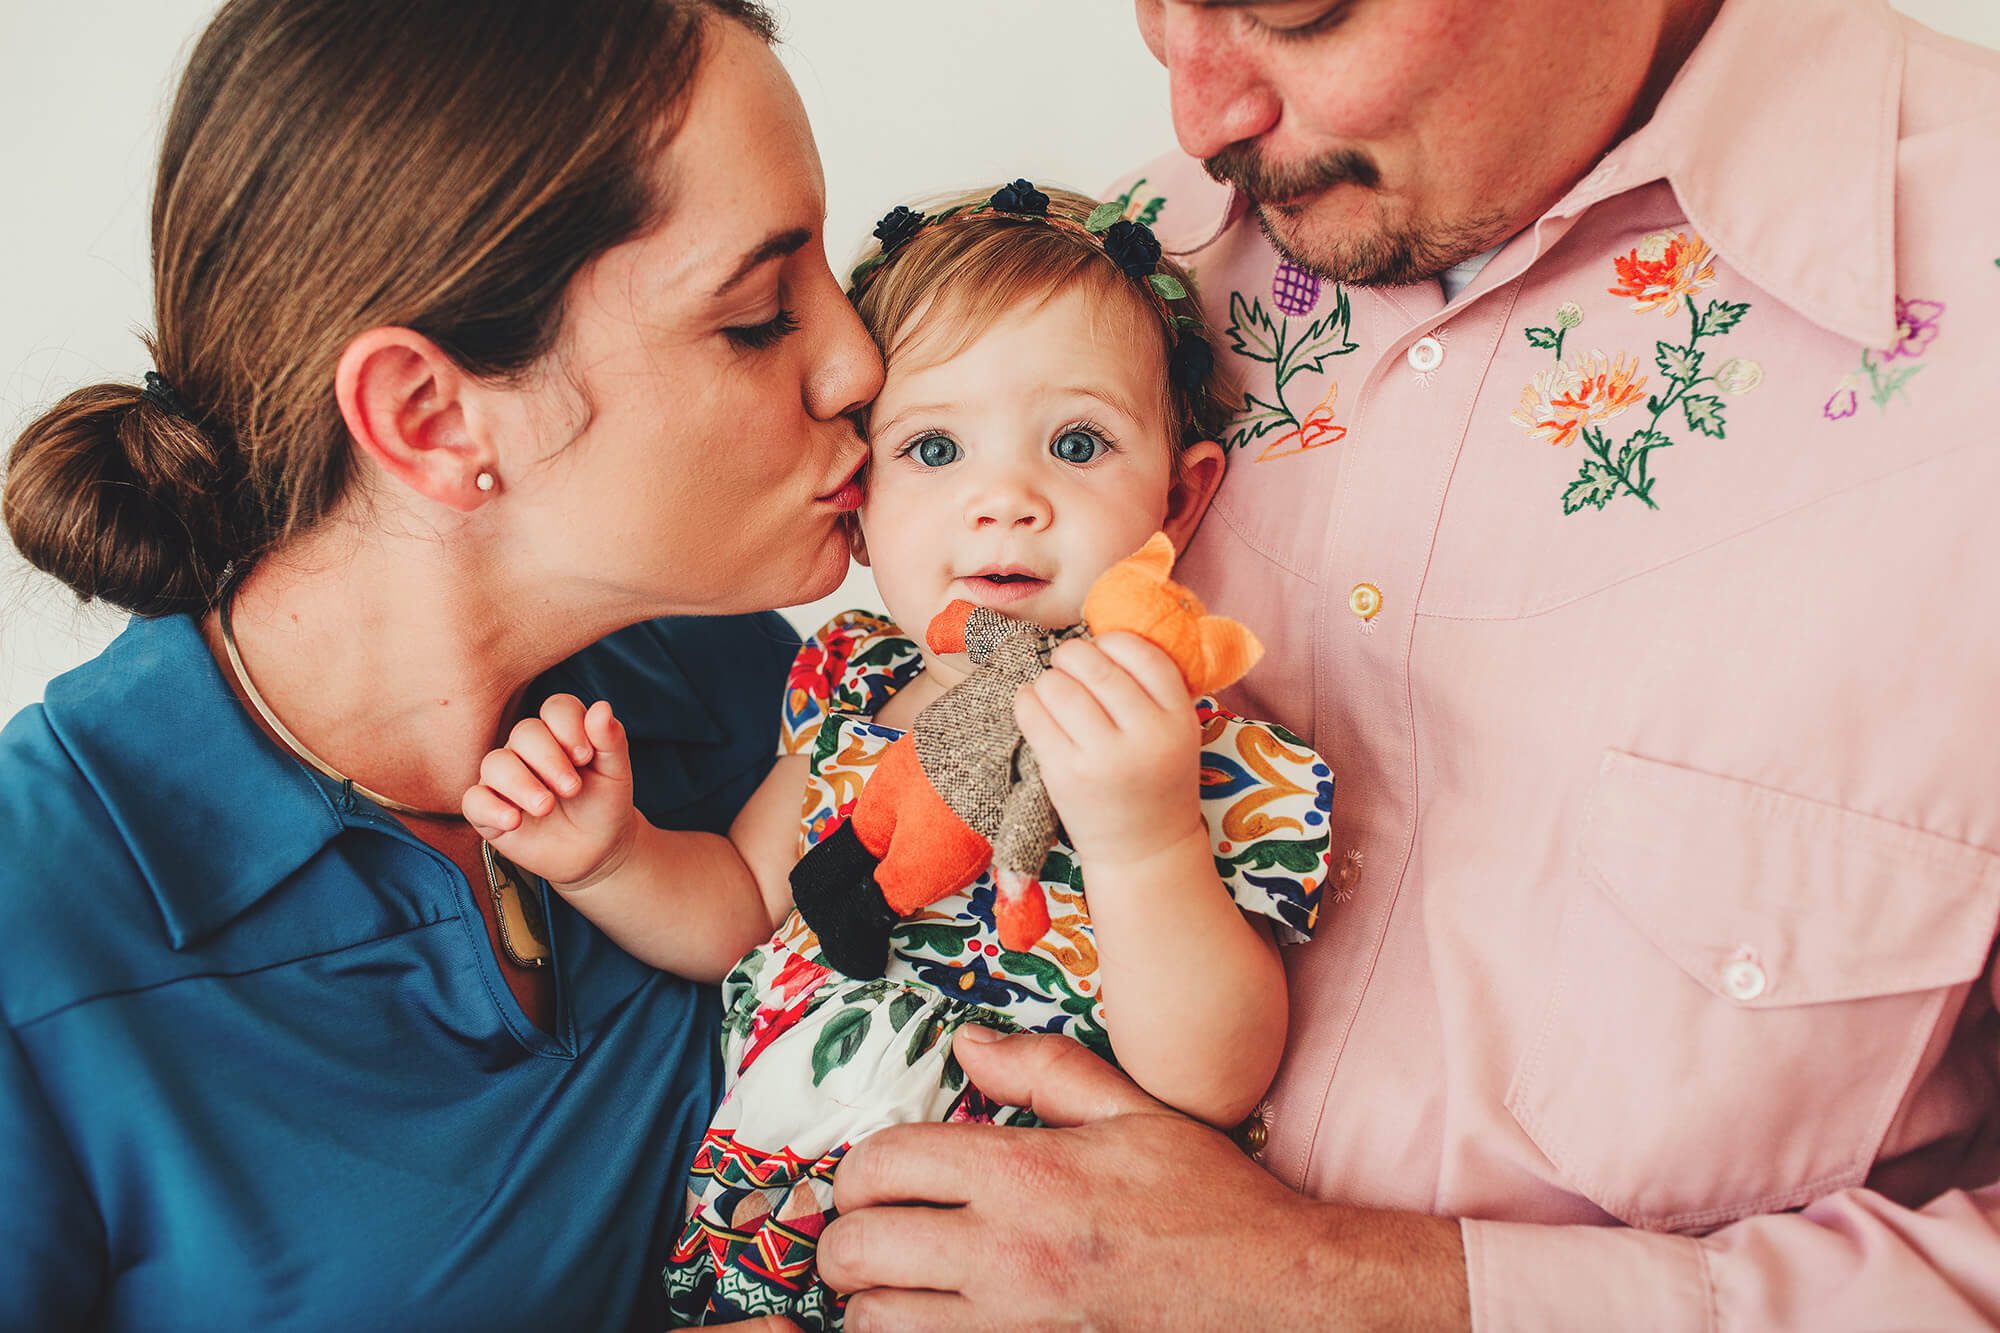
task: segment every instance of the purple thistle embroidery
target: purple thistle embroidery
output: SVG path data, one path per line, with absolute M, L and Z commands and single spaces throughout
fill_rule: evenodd
M 1280 262 L 1275 271 L 1272 286 L 1273 303 L 1286 315 L 1301 316 L 1309 314 L 1316 306 L 1321 290 L 1321 278 L 1287 261 Z
M 1858 409 L 1858 394 L 1856 388 L 1843 386 L 1835 391 L 1823 407 L 1823 415 L 1826 419 L 1837 421 L 1852 416 Z
M 1884 350 L 1882 356 L 1884 361 L 1921 356 L 1939 332 L 1939 320 L 1945 309 L 1941 302 L 1925 300 L 1906 300 L 1898 295 L 1896 302 L 1898 337 L 1894 345 Z

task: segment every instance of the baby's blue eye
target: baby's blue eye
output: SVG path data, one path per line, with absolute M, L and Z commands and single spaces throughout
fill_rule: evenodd
M 1063 461 L 1080 464 L 1092 461 L 1106 447 L 1103 441 L 1088 432 L 1080 430 L 1071 430 L 1063 433 L 1051 445 L 1052 454 Z
M 960 455 L 959 446 L 952 440 L 942 435 L 933 435 L 920 440 L 912 451 L 922 466 L 933 468 L 945 466 L 957 460 Z

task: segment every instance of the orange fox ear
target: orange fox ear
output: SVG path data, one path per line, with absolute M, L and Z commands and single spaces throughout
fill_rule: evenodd
M 1156 532 L 1138 551 L 1125 562 L 1161 579 L 1165 579 L 1171 571 L 1176 555 L 1173 545 L 1163 532 Z
M 1194 683 L 1197 693 L 1206 694 L 1225 688 L 1243 677 L 1262 656 L 1263 647 L 1253 632 L 1240 623 L 1223 616 L 1203 616 L 1200 625 L 1202 660 L 1199 680 Z

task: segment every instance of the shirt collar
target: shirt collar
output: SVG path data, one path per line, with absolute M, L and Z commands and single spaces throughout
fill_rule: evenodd
M 1810 321 L 1865 346 L 1889 346 L 1895 335 L 1895 182 L 1905 38 L 1892 13 L 1874 0 L 1728 0 L 1644 126 L 1620 143 L 1551 212 L 1573 216 L 1606 197 L 1662 178 L 1669 182 L 1694 229 L 1736 269 Z
M 172 947 L 180 950 L 208 936 L 260 901 L 358 818 L 341 808 L 338 785 L 321 778 L 268 740 L 237 702 L 192 617 L 136 618 L 102 655 L 49 683 L 42 708 L 48 723 L 108 812 L 156 900 Z M 567 688 L 587 699 L 611 697 L 635 739 L 710 745 L 725 739 L 718 722 L 668 648 L 668 637 L 657 624 L 642 624 L 614 634 L 552 670 L 536 685 L 536 697 Z
M 1889 346 L 1895 339 L 1894 196 L 1905 37 L 1893 14 L 1875 0 L 1728 0 L 1644 126 L 1622 141 L 1551 210 L 1551 216 L 1576 216 L 1607 197 L 1662 179 L 1669 181 L 1695 229 L 1740 272 L 1816 324 L 1865 346 Z M 1194 159 L 1175 154 L 1147 170 L 1170 200 L 1157 229 L 1164 248 L 1176 257 L 1197 255 L 1247 211 L 1241 193 L 1209 179 Z
M 183 949 L 249 908 L 321 850 L 344 826 L 330 796 L 309 771 L 267 742 L 232 696 L 192 616 L 135 619 L 102 655 L 49 683 L 43 705 L 48 723 L 106 809 L 157 901 L 172 948 Z

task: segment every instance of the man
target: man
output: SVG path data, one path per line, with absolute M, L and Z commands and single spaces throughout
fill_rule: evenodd
M 1962 1327 L 2000 1321 L 2000 1037 L 1993 953 L 2000 902 L 2000 766 L 1993 763 L 2000 458 L 1985 411 L 2000 337 L 2000 57 L 1926 32 L 1873 0 L 1137 0 L 1141 31 L 1170 72 L 1181 157 L 1149 167 L 1131 202 L 1198 271 L 1217 344 L 1244 385 L 1228 479 L 1182 570 L 1211 604 L 1251 623 L 1272 651 L 1239 702 L 1302 732 L 1337 768 L 1335 893 L 1314 943 L 1290 954 L 1291 1035 L 1259 1141 L 1268 1177 L 1065 1042 L 1020 1038 L 960 1047 L 976 1083 L 1070 1128 L 1031 1132 L 907 1126 L 862 1143 L 843 1166 L 822 1271 L 855 1297 L 852 1327 L 1377 1324 L 1495 1328 Z

